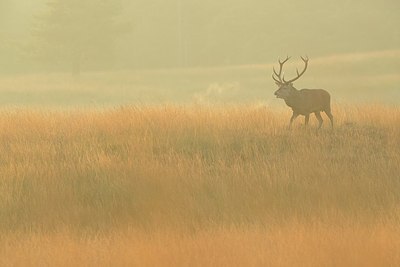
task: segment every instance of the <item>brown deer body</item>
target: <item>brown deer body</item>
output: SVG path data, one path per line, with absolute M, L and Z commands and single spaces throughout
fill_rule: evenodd
M 293 121 L 300 115 L 305 116 L 305 127 L 308 123 L 310 114 L 314 113 L 319 122 L 318 129 L 321 128 L 323 121 L 320 112 L 325 112 L 330 119 L 332 128 L 333 128 L 333 116 L 331 112 L 330 101 L 330 94 L 326 91 L 322 89 L 304 89 L 298 90 L 293 86 L 293 82 L 300 78 L 306 71 L 308 64 L 308 59 L 301 57 L 305 64 L 303 71 L 300 74 L 297 70 L 297 77 L 287 81 L 282 76 L 282 70 L 284 63 L 288 61 L 290 57 L 288 57 L 283 62 L 279 61 L 280 67 L 279 73 L 277 73 L 274 68 L 272 77 L 279 87 L 275 94 L 278 98 L 282 98 L 288 106 L 292 108 L 293 114 L 290 120 L 289 129 L 291 126 Z

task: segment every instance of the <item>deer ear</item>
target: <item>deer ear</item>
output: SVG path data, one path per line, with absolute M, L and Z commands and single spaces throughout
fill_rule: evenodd
M 281 84 L 279 82 L 275 82 L 276 84 L 276 85 L 280 86 Z

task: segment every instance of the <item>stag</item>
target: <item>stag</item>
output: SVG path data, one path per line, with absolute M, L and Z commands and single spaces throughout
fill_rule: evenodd
M 289 57 L 282 61 L 278 60 L 280 67 L 278 73 L 274 67 L 272 77 L 279 88 L 274 94 L 278 98 L 282 98 L 288 106 L 292 108 L 293 113 L 289 125 L 289 129 L 290 129 L 294 120 L 300 115 L 305 116 L 305 126 L 306 128 L 309 121 L 309 114 L 314 113 L 319 123 L 318 128 L 319 130 L 322 126 L 323 122 L 320 112 L 325 112 L 329 118 L 331 123 L 331 127 L 333 128 L 333 116 L 331 112 L 330 101 L 330 94 L 326 91 L 322 89 L 304 89 L 298 90 L 293 86 L 293 82 L 299 79 L 305 72 L 308 66 L 308 58 L 301 58 L 305 65 L 303 70 L 300 74 L 297 68 L 297 77 L 286 81 L 282 73 L 283 65 L 291 58 Z

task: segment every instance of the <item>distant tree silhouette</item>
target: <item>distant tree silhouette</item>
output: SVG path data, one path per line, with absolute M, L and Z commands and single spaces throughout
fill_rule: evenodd
M 95 0 L 51 0 L 46 3 L 47 8 L 44 13 L 37 16 L 33 31 L 34 40 L 32 44 L 32 50 L 30 52 L 36 60 L 49 68 L 57 70 L 69 70 L 78 75 L 84 69 L 97 69 L 108 68 L 113 62 L 115 42 L 117 38 L 127 30 L 126 26 L 118 21 L 119 15 L 121 8 L 121 3 L 117 0 L 105 0 L 101 1 Z

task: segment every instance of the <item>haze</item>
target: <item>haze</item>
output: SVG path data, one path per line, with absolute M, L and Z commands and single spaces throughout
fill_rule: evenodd
M 400 266 L 400 0 L 285 0 L 0 0 L 0 266 L 334 266 Z M 281 72 L 278 60 L 291 56 Z M 275 83 L 272 76 L 274 66 L 280 74 Z M 294 84 L 284 83 L 281 74 Z M 276 96 L 277 84 L 283 85 Z
M 304 77 L 296 84 L 299 88 L 329 87 L 338 101 L 346 101 L 350 97 L 363 100 L 390 103 L 399 103 L 400 35 L 399 2 L 394 0 L 378 1 L 279 1 L 248 0 L 220 1 L 202 0 L 104 1 L 92 0 L 82 1 L 72 0 L 67 2 L 43 0 L 20 1 L 0 0 L 0 71 L 2 79 L 0 86 L 0 102 L 4 104 L 49 104 L 53 105 L 98 103 L 105 104 L 203 101 L 242 102 L 274 101 L 271 96 L 275 86 L 270 76 L 271 69 L 279 57 L 293 55 L 292 64 L 287 66 L 287 75 L 294 75 L 296 67 L 300 65 L 299 56 L 307 54 L 310 59 L 310 68 Z M 101 90 L 106 82 L 108 89 Z M 72 79 L 70 74 L 81 77 Z

